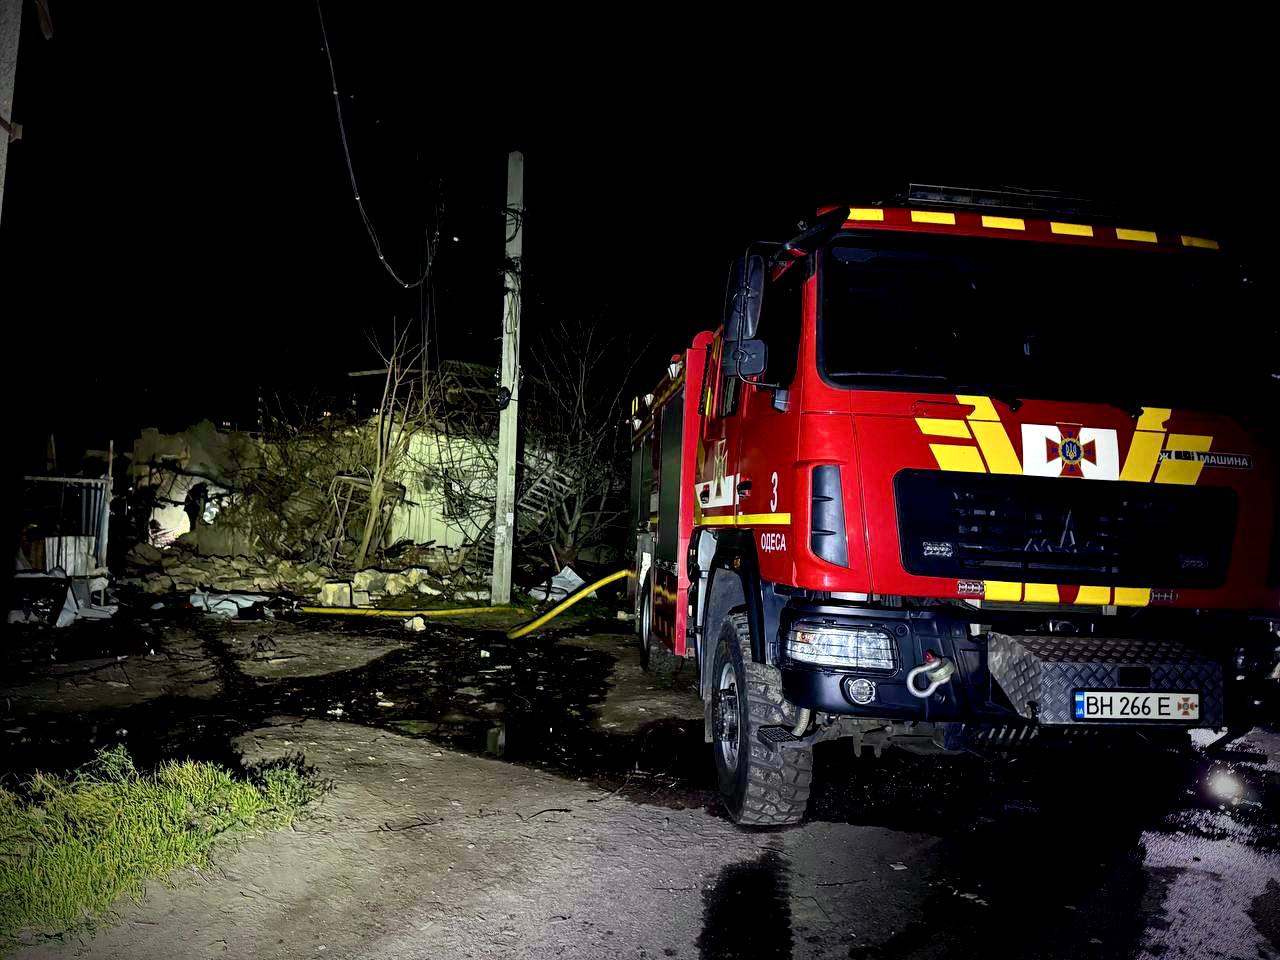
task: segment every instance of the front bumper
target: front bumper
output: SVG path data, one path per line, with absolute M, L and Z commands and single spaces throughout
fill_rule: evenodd
M 978 633 L 953 610 L 877 610 L 834 604 L 797 603 L 784 612 L 775 646 L 785 698 L 798 706 L 838 716 L 941 722 L 1039 724 L 1067 726 L 1083 725 L 1074 718 L 1074 693 L 1079 690 L 1147 690 L 1200 693 L 1200 719 L 1183 723 L 1166 721 L 1149 724 L 1133 720 L 1115 721 L 1114 726 L 1221 727 L 1232 719 L 1224 684 L 1223 663 L 1205 654 L 1206 644 L 1136 637 L 1110 638 L 1056 634 L 1048 636 L 1015 635 L 994 630 Z M 791 624 L 800 619 L 850 626 L 876 626 L 890 631 L 896 639 L 897 665 L 893 671 L 866 671 L 801 664 L 787 659 L 786 636 Z M 908 692 L 907 672 L 925 661 L 927 652 L 950 659 L 957 668 L 951 680 L 923 699 Z M 850 679 L 864 676 L 876 686 L 872 702 L 856 704 L 847 690 Z M 1110 726 L 1111 722 L 1094 720 L 1089 726 Z
M 1178 641 L 1057 635 L 1016 637 L 994 632 L 988 637 L 988 659 L 991 675 L 1022 718 L 1048 724 L 1075 724 L 1073 709 L 1074 693 L 1079 690 L 1141 690 L 1199 693 L 1200 717 L 1186 725 L 1215 728 L 1224 725 L 1223 666 Z M 1135 721 L 1121 721 L 1126 727 Z
M 1010 710 L 989 704 L 985 640 L 970 637 L 969 623 L 926 610 L 871 610 L 837 604 L 796 603 L 783 612 L 776 649 L 781 670 L 784 696 L 795 705 L 830 714 L 895 719 L 941 721 L 983 718 L 996 719 L 1010 716 Z M 864 671 L 796 663 L 787 657 L 785 640 L 792 623 L 799 620 L 828 622 L 835 625 L 880 627 L 895 636 L 897 667 L 892 671 Z M 925 701 L 907 692 L 907 672 L 924 661 L 926 651 L 953 660 L 958 668 L 955 677 Z M 875 684 L 875 700 L 865 705 L 854 704 L 846 693 L 846 680 L 863 676 Z

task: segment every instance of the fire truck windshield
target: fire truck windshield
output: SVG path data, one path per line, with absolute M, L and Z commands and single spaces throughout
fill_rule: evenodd
M 1195 250 L 1184 255 L 1009 240 L 884 232 L 859 238 L 842 237 L 822 253 L 818 360 L 824 378 L 839 386 L 946 393 L 982 389 L 1011 396 L 1216 408 L 1229 407 L 1275 383 L 1264 363 L 1274 363 L 1274 325 L 1263 328 L 1249 309 L 1239 272 L 1222 256 Z

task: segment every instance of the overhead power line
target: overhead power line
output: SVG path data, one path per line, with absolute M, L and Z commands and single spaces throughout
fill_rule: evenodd
M 350 183 L 358 210 L 379 261 L 392 279 L 406 289 L 417 288 L 425 282 L 430 274 L 440 235 L 440 225 L 437 221 L 435 234 L 429 244 L 426 262 L 420 275 L 415 280 L 405 281 L 385 258 L 378 234 L 363 204 L 352 160 L 340 99 L 335 69 L 320 1 L 316 0 L 317 12 L 331 80 L 331 86 L 341 143 Z

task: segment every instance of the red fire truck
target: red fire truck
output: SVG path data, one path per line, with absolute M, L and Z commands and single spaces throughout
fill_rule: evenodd
M 928 753 L 1127 728 L 1157 741 L 1192 727 L 1232 732 L 1248 722 L 1274 684 L 1280 586 L 1269 418 L 1275 409 L 1275 346 L 1247 325 L 1249 284 L 1212 239 L 1059 209 L 1043 197 L 915 188 L 895 201 L 825 210 L 788 243 L 754 244 L 732 266 L 722 324 L 673 357 L 660 384 L 633 404 L 634 600 L 645 665 L 693 660 L 724 803 L 737 822 L 755 825 L 796 823 L 806 810 L 815 742 L 852 737 L 856 752 L 893 745 Z

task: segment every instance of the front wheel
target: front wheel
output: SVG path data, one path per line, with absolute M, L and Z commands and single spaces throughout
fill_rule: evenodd
M 778 826 L 798 823 L 803 819 L 809 795 L 813 767 L 812 748 L 781 748 L 764 744 L 757 735 L 762 727 L 793 726 L 796 710 L 783 699 L 780 673 L 776 668 L 752 662 L 749 629 L 745 614 L 731 614 L 722 625 L 713 662 L 713 692 L 714 754 L 720 795 L 731 817 L 738 824 L 754 826 Z

